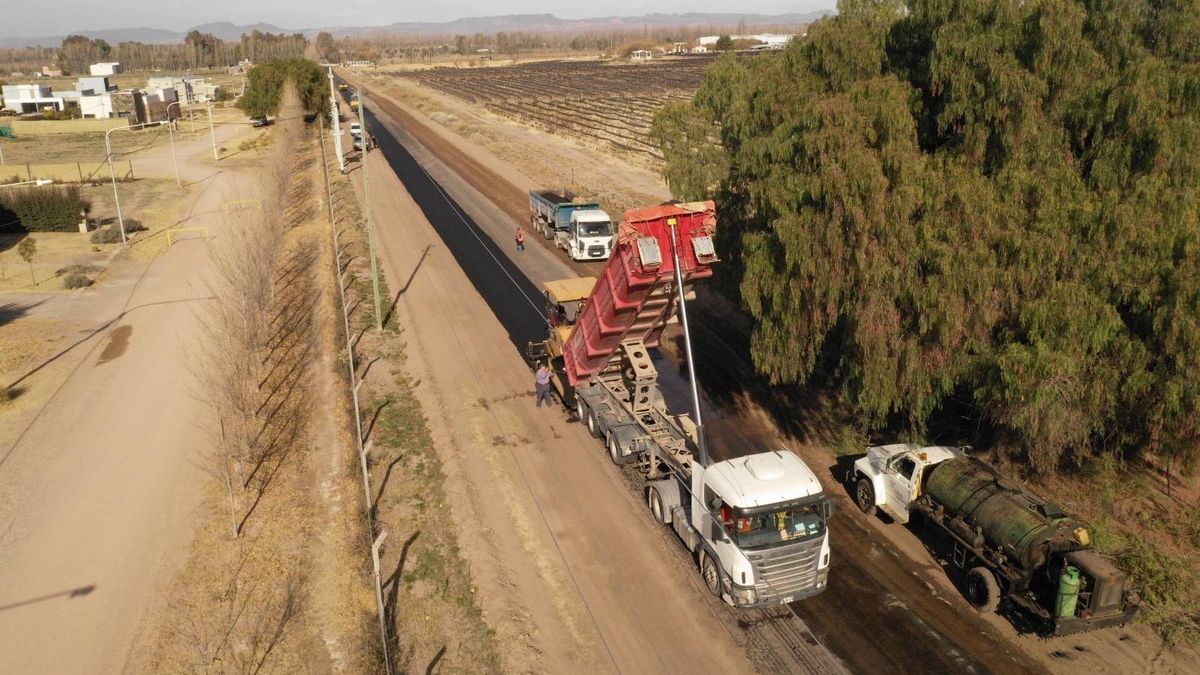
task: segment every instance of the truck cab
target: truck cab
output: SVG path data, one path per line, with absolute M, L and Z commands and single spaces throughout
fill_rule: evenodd
M 605 211 L 598 209 L 576 209 L 571 212 L 568 230 L 558 233 L 559 246 L 565 249 L 573 260 L 606 260 L 612 251 L 613 228 L 610 216 Z
M 910 444 L 894 444 L 868 448 L 867 454 L 854 463 L 850 478 L 854 485 L 854 499 L 860 509 L 867 513 L 872 513 L 878 508 L 899 523 L 909 522 L 911 508 L 920 496 L 923 477 L 928 469 L 949 459 L 966 456 L 961 448 L 945 446 L 921 446 Z
M 689 520 L 690 528 L 680 528 L 685 514 L 682 505 L 670 504 L 671 523 L 696 552 L 702 578 L 710 591 L 732 606 L 749 608 L 790 603 L 824 591 L 828 578 L 830 553 L 827 523 L 833 508 L 816 476 L 806 464 L 789 451 L 783 450 L 756 454 L 718 462 L 704 468 L 693 464 Z

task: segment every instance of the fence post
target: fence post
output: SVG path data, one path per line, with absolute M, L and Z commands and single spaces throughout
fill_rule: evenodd
M 77 171 L 79 175 L 79 181 L 81 185 L 84 181 L 84 180 L 80 163 L 77 161 L 76 163 L 77 167 Z
M 33 179 L 31 169 L 31 165 L 27 163 L 25 166 L 26 166 L 27 176 L 27 180 L 32 181 Z

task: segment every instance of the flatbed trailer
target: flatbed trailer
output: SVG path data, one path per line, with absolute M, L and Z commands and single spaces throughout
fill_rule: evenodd
M 830 557 L 827 524 L 833 508 L 815 475 L 797 456 L 785 450 L 768 451 L 717 462 L 710 461 L 698 407 L 691 416 L 670 411 L 663 398 L 649 351 L 659 346 L 663 329 L 680 313 L 690 356 L 685 304 L 686 290 L 692 282 L 712 275 L 711 265 L 718 261 L 712 238 L 717 225 L 713 202 L 667 204 L 627 212 L 620 225 L 612 256 L 598 279 L 586 277 L 546 283 L 548 339 L 528 345 L 530 362 L 550 362 L 556 391 L 593 436 L 601 440 L 613 464 L 632 467 L 643 477 L 644 498 L 655 522 L 671 527 L 695 557 L 707 589 L 736 607 L 758 607 L 788 603 L 821 592 L 826 588 Z

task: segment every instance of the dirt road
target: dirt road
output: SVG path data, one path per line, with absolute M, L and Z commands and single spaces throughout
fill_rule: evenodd
M 198 501 L 203 480 L 196 421 L 201 411 L 187 357 L 205 291 L 201 280 L 208 263 L 205 240 L 181 241 L 153 258 L 129 253 L 116 261 L 103 285 L 77 293 L 50 296 L 31 313 L 51 318 L 72 317 L 86 327 L 69 348 L 18 380 L 20 395 L 7 410 L 0 434 L 0 669 L 0 673 L 113 672 L 121 670 L 140 622 L 164 600 L 159 593 L 190 534 L 191 512 Z M 210 142 L 205 138 L 178 147 L 182 178 L 195 184 L 183 196 L 188 225 L 218 227 L 222 200 L 232 194 L 239 176 L 189 159 L 201 155 Z M 4 301 L 25 302 L 17 293 Z
M 481 585 L 481 603 L 491 625 L 516 640 L 504 661 L 509 669 L 554 672 L 748 672 L 751 668 L 737 634 L 715 617 L 692 570 L 681 570 L 639 501 L 582 426 L 568 422 L 562 410 L 533 407 L 531 374 L 515 345 L 535 335 L 542 321 L 537 293 L 519 269 L 526 265 L 558 266 L 552 255 L 530 249 L 530 259 L 514 264 L 440 189 L 389 134 L 374 126 L 383 151 L 370 154 L 371 188 L 383 265 L 398 292 L 397 319 L 407 338 L 411 376 L 415 378 L 452 486 L 454 518 L 463 530 L 462 547 Z M 515 308 L 501 316 L 492 312 L 489 301 Z

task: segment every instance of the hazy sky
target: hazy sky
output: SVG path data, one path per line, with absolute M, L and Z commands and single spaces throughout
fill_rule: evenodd
M 34 37 L 64 34 L 79 30 L 142 27 L 182 30 L 204 23 L 226 21 L 241 24 L 263 22 L 294 29 L 331 26 L 365 26 L 414 21 L 446 21 L 464 17 L 510 14 L 551 13 L 562 18 L 690 12 L 735 12 L 776 14 L 832 8 L 837 0 L 746 0 L 732 5 L 726 0 L 662 0 L 653 4 L 635 0 L 609 0 L 601 2 L 552 3 L 545 0 L 502 0 L 498 2 L 481 2 L 477 0 L 440 0 L 436 2 L 386 2 L 382 0 L 340 0 L 332 3 L 309 0 L 207 0 L 196 2 L 134 0 L 130 2 L 103 2 L 99 0 L 16 0 L 5 4 L 0 16 L 0 37 Z

